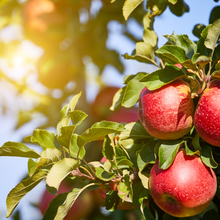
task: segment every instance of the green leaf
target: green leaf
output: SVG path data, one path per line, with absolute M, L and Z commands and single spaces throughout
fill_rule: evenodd
M 164 12 L 167 7 L 167 2 L 168 4 L 167 0 L 148 0 L 147 3 L 147 4 L 146 8 L 150 9 L 152 11 L 152 15 L 150 16 L 158 16 Z
M 154 18 L 150 15 L 150 11 L 149 9 L 143 19 L 143 26 L 144 28 L 143 39 L 145 43 L 149 43 L 153 48 L 157 46 L 158 38 L 157 34 L 154 32 L 153 27 Z
M 155 20 L 153 16 L 151 16 L 151 14 L 150 10 L 148 10 L 143 19 L 143 25 L 144 29 L 148 29 L 153 30 L 153 26 L 154 20 Z
M 76 126 L 80 125 L 85 119 L 88 115 L 82 111 L 80 110 L 75 110 L 71 112 L 69 112 L 71 119 L 73 125 Z
M 46 211 L 42 220 L 59 220 L 64 219 L 70 209 L 76 200 L 83 191 L 84 190 L 89 187 L 94 185 L 94 183 L 91 183 L 82 188 L 73 188 L 73 190 L 71 192 L 67 193 L 62 193 L 57 196 L 51 201 L 47 210 Z M 84 207 L 80 207 L 78 208 L 82 208 Z
M 9 193 L 7 197 L 6 203 L 7 205 L 7 216 L 5 217 L 9 217 L 20 201 L 24 196 L 36 186 L 43 180 L 44 180 L 47 175 L 47 171 L 40 171 L 32 177 L 27 179 L 22 180 L 22 181 L 13 188 Z
M 50 170 L 47 176 L 46 181 L 47 185 L 52 188 L 55 188 L 57 192 L 60 184 L 65 177 L 70 174 L 71 171 L 75 169 L 79 166 L 80 162 L 74 159 L 70 158 L 65 158 L 55 163 Z M 55 189 L 50 189 L 53 190 Z
M 147 174 L 141 173 L 139 170 L 138 175 L 141 181 L 143 186 L 145 189 L 149 189 L 149 174 Z
M 132 203 L 133 201 L 133 196 L 132 183 L 130 179 L 129 172 L 128 173 L 125 169 L 124 171 L 123 178 L 124 181 L 119 183 L 117 187 L 118 191 L 118 195 L 122 200 L 123 201 L 124 201 Z
M 127 169 L 135 167 L 134 166 L 132 162 L 128 159 L 124 157 L 119 157 L 116 159 L 117 167 L 120 169 Z
M 126 85 L 126 86 L 118 90 L 114 96 L 112 105 L 109 109 L 113 111 L 116 110 L 121 106 L 125 106 L 123 107 L 129 108 L 135 105 L 139 98 L 139 95 L 142 90 L 144 86 L 138 81 L 144 76 L 148 74 L 146 73 L 140 72 L 135 75 L 131 75 L 127 76 L 124 77 L 124 82 Z
M 19 157 L 32 158 L 36 159 L 40 157 L 40 154 L 34 150 L 31 149 L 25 145 L 21 143 L 15 142 L 6 142 L 0 149 L 0 156 L 10 156 L 10 157 L 14 156 Z
M 220 72 L 220 63 L 217 63 L 215 66 L 216 71 L 217 69 L 218 75 Z M 216 72 L 215 70 L 212 74 L 212 75 L 217 73 L 214 72 Z
M 138 81 L 146 75 L 145 73 L 140 73 L 142 72 L 138 73 L 128 82 L 126 87 L 125 88 L 123 98 L 121 105 L 127 108 L 129 108 L 135 105 L 137 102 L 139 98 L 139 96 L 141 92 L 144 88 L 144 85 Z
M 136 55 L 138 55 L 146 57 L 151 60 L 154 60 L 154 50 L 151 44 L 144 42 L 137 42 L 136 45 Z
M 75 108 L 78 101 L 81 96 L 81 93 L 83 92 L 81 92 L 77 94 L 73 96 L 74 97 L 70 100 L 69 105 L 69 109 L 71 112 L 74 111 Z
M 114 133 L 120 132 L 125 130 L 125 128 L 120 124 L 115 122 L 105 121 L 100 121 L 102 122 L 98 122 L 92 125 L 92 127 L 87 130 L 81 135 L 78 136 L 78 138 L 77 142 L 79 147 L 81 147 L 85 145 L 86 143 L 97 140 L 101 140 L 104 139 L 105 136 L 109 134 Z
M 143 200 L 148 199 L 150 195 L 150 194 L 149 190 L 146 190 L 146 188 L 144 188 L 140 180 L 139 182 L 138 182 L 134 184 L 133 185 L 133 203 L 135 206 L 141 204 L 142 204 Z
M 112 160 L 114 155 L 114 149 L 113 151 L 114 142 L 112 137 L 110 136 L 112 135 L 107 135 L 104 140 L 102 152 L 104 157 L 105 157 L 110 160 Z
M 54 133 L 49 131 L 40 129 L 35 129 L 32 136 L 28 136 L 24 138 L 25 143 L 26 142 L 29 142 L 37 144 L 41 146 L 44 150 L 48 148 L 56 148 L 55 143 L 56 140 L 55 135 Z
M 79 159 L 82 159 L 85 155 L 85 150 L 82 146 L 82 148 L 79 153 L 79 149 L 80 149 L 77 143 L 78 137 L 78 135 L 73 133 L 75 126 L 73 125 L 68 125 L 70 126 L 62 127 L 61 129 L 61 133 L 59 137 L 57 138 L 61 145 L 62 146 L 66 149 L 64 150 L 69 153 L 73 158 L 77 158 L 77 155 Z
M 163 69 L 157 70 L 149 75 L 145 77 L 140 80 L 148 89 L 149 90 L 154 90 L 160 88 L 165 85 L 175 80 L 184 76 L 184 73 L 178 68 L 173 65 L 168 65 Z
M 28 172 L 29 176 L 32 176 L 32 173 L 33 175 L 36 168 L 38 163 L 36 162 L 31 158 L 28 160 Z
M 208 146 L 203 146 L 200 152 L 201 156 L 201 158 L 204 164 L 209 167 L 213 168 L 217 168 L 218 164 L 215 162 L 212 151 L 212 148 Z
M 112 104 L 110 108 L 110 110 L 114 111 L 118 109 L 121 105 L 123 98 L 126 87 L 122 87 L 124 88 L 120 88 L 115 94 L 113 98 Z
M 192 145 L 193 145 L 195 151 L 200 151 L 201 150 L 200 141 L 200 137 L 198 133 L 196 133 L 192 141 Z
M 206 26 L 203 24 L 196 24 L 193 29 L 193 33 L 196 37 L 200 38 L 201 36 L 202 31 L 204 30 Z
M 172 4 L 176 4 L 178 0 L 168 0 L 168 2 L 170 2 Z
M 218 71 L 214 71 L 212 74 L 212 78 L 216 79 L 220 79 L 220 70 L 216 70 Z
M 185 50 L 182 48 L 178 46 L 172 45 L 164 45 L 155 52 L 159 57 L 165 61 L 169 62 L 170 63 L 179 63 L 181 64 L 185 62 L 188 58 L 186 55 Z
M 188 147 L 187 142 L 186 140 L 185 142 L 184 145 L 185 143 L 185 148 L 186 154 L 192 156 L 192 155 L 196 155 L 200 156 L 200 151 L 198 150 L 192 150 Z
M 147 57 L 143 55 L 138 54 L 132 55 L 128 55 L 127 53 L 123 55 L 122 56 L 126 59 L 128 59 L 137 60 L 138 62 L 149 63 L 156 65 L 158 67 L 157 63 L 152 59 Z
M 31 176 L 35 173 L 40 169 L 41 169 L 46 166 L 51 165 L 55 162 L 59 161 L 60 160 L 62 156 L 62 152 L 60 150 L 56 149 L 53 149 L 49 148 L 47 149 L 42 151 L 41 153 L 41 157 L 39 158 L 38 158 L 37 162 L 33 163 L 34 162 L 29 160 L 28 164 L 29 176 Z
M 151 44 L 143 42 L 138 42 L 137 44 L 136 42 L 136 47 L 134 55 L 130 55 L 126 54 L 122 56 L 126 59 L 132 59 L 136 60 L 140 62 L 149 63 L 153 64 L 158 67 L 157 63 L 155 62 L 154 55 L 154 49 Z
M 196 54 L 197 49 L 197 45 L 192 41 L 189 39 L 187 35 L 176 35 L 172 34 L 174 35 L 165 35 L 165 37 L 169 40 L 167 41 L 173 45 L 178 46 L 178 47 L 183 49 L 185 52 L 185 56 L 186 54 L 187 58 L 191 59 L 191 57 L 192 57 L 195 52 Z
M 75 127 L 74 125 L 71 125 L 67 126 L 61 127 L 59 137 L 58 135 L 57 139 L 59 142 L 61 146 L 66 146 L 64 147 L 69 148 L 71 141 L 71 140 Z
M 134 9 L 138 7 L 138 5 L 139 5 L 144 1 L 142 0 L 126 0 L 123 6 L 123 15 L 125 19 L 126 20 L 127 20 L 129 16 L 133 11 Z
M 219 19 L 215 21 L 214 21 L 210 28 L 209 28 L 207 36 L 205 42 L 204 41 L 205 46 L 213 51 L 215 49 L 217 41 L 219 37 L 220 33 L 220 19 Z
M 110 172 L 112 168 L 112 162 L 109 161 L 111 160 L 107 160 L 104 162 L 104 166 L 103 167 L 105 171 Z
M 116 210 L 119 203 L 119 198 L 117 194 L 117 191 L 114 191 L 112 190 L 106 193 L 105 204 L 106 209 L 110 211 L 114 211 Z
M 81 96 L 81 92 L 77 94 L 73 96 L 73 97 L 68 104 L 65 105 L 61 110 L 61 119 L 57 125 L 57 135 L 60 136 L 61 134 L 61 128 L 64 127 L 69 126 L 69 125 L 71 118 L 69 114 L 69 112 L 73 112 L 79 99 Z M 79 120 L 78 124 L 80 122 Z M 82 115 L 80 116 L 82 117 Z M 82 118 L 80 119 L 82 120 Z
M 156 143 L 156 141 L 149 141 L 148 143 L 144 144 L 139 153 L 138 152 L 137 163 L 138 167 L 141 172 L 148 164 L 154 164 L 156 161 L 156 156 L 154 151 Z
M 210 30 L 211 25 L 207 25 L 209 26 L 205 27 L 201 33 L 201 36 L 197 43 L 197 53 L 199 53 L 201 55 L 209 56 L 209 55 L 211 51 L 212 50 L 207 49 L 204 44 L 205 41 L 208 34 L 209 28 Z
M 120 135 L 120 140 L 132 139 L 139 140 L 145 140 L 153 138 L 146 130 L 143 126 L 141 122 L 139 121 L 135 122 L 132 122 L 125 125 L 125 127 L 126 131 L 121 132 Z
M 159 149 L 159 168 L 164 170 L 170 167 L 170 166 L 175 158 L 176 155 L 178 151 L 180 146 L 184 141 L 181 139 L 177 139 L 179 140 L 169 141 L 164 141 L 161 145 Z
M 143 39 L 145 43 L 150 44 L 153 48 L 157 46 L 158 38 L 158 37 L 154 30 L 146 29 L 145 28 L 143 35 Z
M 196 63 L 202 65 L 200 66 L 204 66 L 212 60 L 208 57 L 204 55 L 200 55 L 199 53 L 195 53 L 192 58 L 192 62 L 195 64 Z
M 185 0 L 178 0 L 176 4 L 169 4 L 170 11 L 177 16 L 182 16 L 185 12 L 189 12 L 189 6 L 183 1 Z
M 150 210 L 151 209 L 148 209 L 144 204 L 144 207 L 142 213 L 144 214 L 144 218 L 147 220 L 155 220 L 154 216 L 153 215 Z
M 77 158 L 78 157 L 79 159 L 83 159 L 84 157 L 86 152 L 84 147 L 79 147 L 78 142 L 78 136 L 77 134 L 73 134 L 72 136 L 70 149 L 70 153 L 73 158 Z
M 98 167 L 96 170 L 96 176 L 101 180 L 106 181 L 110 181 L 115 175 L 114 173 L 105 171 L 106 170 L 102 167 Z

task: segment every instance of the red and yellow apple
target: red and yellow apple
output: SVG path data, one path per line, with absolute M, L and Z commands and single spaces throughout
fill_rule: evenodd
M 184 80 L 178 79 L 158 89 L 151 91 L 145 87 L 142 91 L 140 95 L 139 102 L 139 117 L 143 125 L 149 134 L 157 138 L 167 140 L 174 140 L 182 137 L 187 134 L 190 130 L 193 124 L 194 103 L 191 97 L 191 93 L 190 89 L 188 85 Z
M 158 160 L 153 167 L 150 173 L 149 182 L 149 187 L 152 197 L 155 202 L 162 210 L 171 215 L 177 217 L 184 217 L 193 216 L 201 212 L 206 209 L 212 200 L 216 192 L 217 182 L 215 174 L 213 170 L 202 162 L 201 158 L 195 155 L 191 156 L 187 155 L 184 150 L 180 150 L 177 154 L 172 164 L 168 169 L 164 170 L 159 168 L 159 164 Z
M 197 132 L 200 136 L 203 139 L 210 144 L 215 146 L 220 147 L 220 94 L 220 80 L 216 80 L 218 81 L 213 81 L 209 87 L 205 89 L 201 96 L 197 105 L 196 110 L 194 116 L 194 125 Z
M 93 192 L 91 191 L 83 191 L 79 196 L 73 205 L 64 219 L 67 220 L 79 220 L 83 218 L 86 218 L 93 210 L 95 204 Z M 44 214 L 49 206 L 49 203 L 57 196 L 50 194 L 46 189 L 42 195 L 39 205 L 39 209 L 43 215 L 45 215 Z M 64 182 L 62 182 L 59 188 L 58 193 L 58 194 L 62 193 L 69 192 L 72 190 L 73 186 L 68 185 Z

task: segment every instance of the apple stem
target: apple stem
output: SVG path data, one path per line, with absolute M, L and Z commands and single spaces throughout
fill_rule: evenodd
M 204 69 L 201 73 L 201 69 L 197 66 L 196 65 L 197 72 L 194 72 L 199 74 L 196 74 L 202 83 L 203 82 L 204 82 L 206 78 L 204 73 Z
M 211 62 L 209 62 L 209 68 L 206 78 L 207 84 L 209 87 L 210 83 L 211 75 L 211 71 L 212 65 L 211 67 Z

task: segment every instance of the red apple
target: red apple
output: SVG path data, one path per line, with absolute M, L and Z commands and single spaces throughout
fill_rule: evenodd
M 167 213 L 173 216 L 178 217 L 186 217 L 195 215 L 201 212 L 206 209 L 212 200 L 216 192 L 217 183 L 215 173 L 211 168 L 206 166 L 198 156 L 190 156 L 186 155 L 184 150 L 180 150 L 177 154 L 175 159 L 171 166 L 167 169 L 163 170 L 159 168 L 159 164 L 158 160 L 153 167 L 150 174 L 149 181 L 149 188 L 153 199 L 158 206 Z
M 93 192 L 91 191 L 83 191 L 77 199 L 70 210 L 69 211 L 65 218 L 65 220 L 78 220 L 84 218 L 85 218 L 91 213 L 93 209 L 95 204 Z M 48 207 L 50 202 L 55 198 L 55 195 L 50 194 L 47 190 L 45 190 L 42 196 L 41 200 L 39 204 L 39 208 L 42 214 L 44 214 L 46 211 Z M 63 182 L 60 186 L 58 192 L 58 194 L 68 192 L 72 190 L 73 186 L 67 185 L 67 184 Z
M 106 87 L 101 89 L 99 93 L 97 95 L 91 107 L 92 107 L 92 112 L 94 115 L 102 118 L 108 116 L 111 112 L 110 108 L 112 104 L 113 98 L 115 94 L 119 89 L 119 87 L 112 86 L 108 86 Z
M 140 95 L 139 102 L 139 117 L 143 125 L 149 134 L 157 138 L 167 140 L 172 140 L 180 138 L 189 132 L 192 126 L 193 122 L 194 104 L 191 98 L 191 94 L 190 89 L 186 82 L 182 80 L 176 80 L 158 89 L 151 91 L 146 88 L 143 89 Z
M 194 115 L 194 122 L 195 128 L 200 137 L 210 144 L 215 146 L 220 147 L 220 110 L 219 106 L 220 100 L 220 80 L 216 80 L 218 81 L 213 81 L 210 86 L 210 87 L 205 89 L 200 98 Z
M 139 117 L 138 113 L 138 109 L 129 109 L 121 108 L 123 109 L 119 109 L 111 113 L 107 119 L 108 121 L 112 121 L 120 123 L 126 123 L 135 122 L 137 121 Z

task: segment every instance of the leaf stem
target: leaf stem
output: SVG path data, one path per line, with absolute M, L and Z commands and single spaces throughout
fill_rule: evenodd
M 161 58 L 159 58 L 160 63 L 163 70 L 165 67 L 165 66 Z M 158 67 L 158 66 L 157 65 L 157 67 Z
M 96 174 L 93 170 L 89 165 L 85 159 L 83 159 L 83 161 L 88 167 L 93 174 L 95 177 L 96 175 Z

